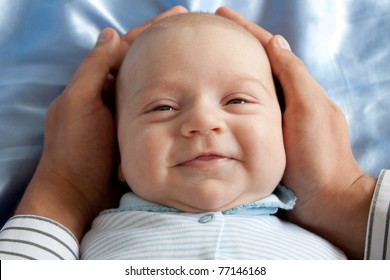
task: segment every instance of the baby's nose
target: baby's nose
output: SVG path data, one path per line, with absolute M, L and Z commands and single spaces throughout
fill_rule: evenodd
M 211 133 L 219 134 L 226 130 L 226 124 L 224 119 L 221 113 L 206 107 L 201 109 L 197 108 L 193 108 L 192 110 L 188 112 L 186 118 L 181 127 L 181 132 L 183 136 L 188 137 L 192 137 L 196 135 L 205 136 Z

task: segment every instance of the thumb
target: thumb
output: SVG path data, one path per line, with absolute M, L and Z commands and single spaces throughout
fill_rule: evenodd
M 71 95 L 76 95 L 80 98 L 84 98 L 88 100 L 100 98 L 104 88 L 108 75 L 112 72 L 116 71 L 119 67 L 125 53 L 121 50 L 122 44 L 121 39 L 116 31 L 110 28 L 108 28 L 103 30 L 100 34 L 95 47 L 86 57 L 77 70 L 67 88 L 67 93 Z

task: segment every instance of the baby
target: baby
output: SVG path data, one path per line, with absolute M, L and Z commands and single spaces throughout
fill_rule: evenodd
M 344 259 L 344 254 L 323 239 L 295 225 L 286 222 L 273 215 L 279 208 L 291 210 L 295 201 L 294 195 L 284 187 L 278 185 L 284 172 L 286 161 L 283 140 L 281 113 L 267 56 L 262 46 L 249 32 L 232 22 L 212 14 L 188 13 L 166 18 L 144 31 L 131 46 L 120 70 L 117 83 L 117 129 L 120 154 L 119 179 L 129 185 L 132 191 L 122 197 L 119 208 L 105 211 L 98 216 L 81 243 L 81 258 L 88 259 L 297 259 Z

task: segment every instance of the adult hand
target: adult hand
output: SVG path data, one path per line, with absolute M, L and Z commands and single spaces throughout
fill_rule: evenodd
M 283 115 L 283 130 L 287 161 L 286 169 L 282 181 L 287 186 L 293 190 L 298 198 L 296 208 L 286 214 L 286 218 L 326 238 L 345 251 L 350 258 L 363 258 L 368 215 L 376 180 L 364 174 L 352 154 L 349 136 L 349 131 L 346 119 L 339 107 L 329 99 L 326 92 L 311 76 L 302 61 L 291 52 L 289 45 L 285 39 L 279 35 L 274 36 L 257 25 L 247 20 L 226 7 L 222 7 L 215 12 L 240 24 L 257 37 L 265 48 L 269 58 L 274 75 L 279 81 L 282 87 L 286 106 Z
M 116 161 L 115 158 L 116 136 L 113 116 L 108 105 L 114 97 L 114 74 L 118 69 L 129 46 L 142 31 L 155 22 L 165 17 L 187 11 L 181 7 L 174 7 L 145 24 L 132 30 L 121 38 L 115 30 L 109 28 L 102 31 L 95 47 L 89 54 L 78 69 L 67 87 L 49 107 L 45 121 L 45 132 L 43 153 L 35 173 L 17 209 L 15 214 L 33 214 L 50 218 L 64 225 L 80 239 L 90 223 L 97 213 L 108 206 Z

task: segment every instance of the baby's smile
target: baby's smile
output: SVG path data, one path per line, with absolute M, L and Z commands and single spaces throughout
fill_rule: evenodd
M 190 167 L 199 169 L 203 169 L 216 168 L 221 166 L 233 160 L 233 159 L 224 155 L 212 152 L 205 152 L 207 153 L 203 153 L 194 156 L 188 160 L 185 161 L 177 165 L 179 166 Z

